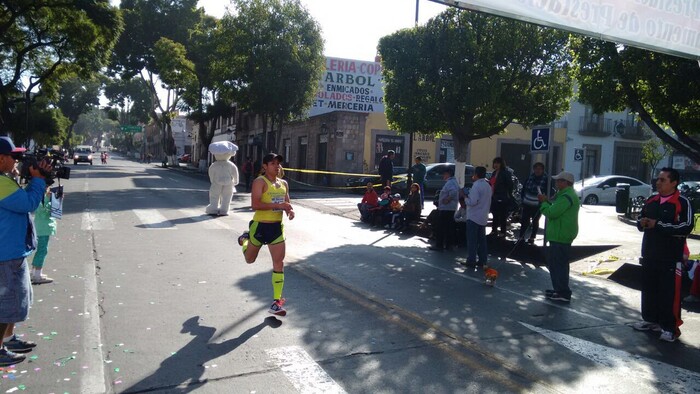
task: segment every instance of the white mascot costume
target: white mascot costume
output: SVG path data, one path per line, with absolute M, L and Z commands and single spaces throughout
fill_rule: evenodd
M 227 216 L 233 193 L 235 192 L 235 187 L 239 182 L 239 174 L 236 165 L 228 159 L 233 157 L 238 149 L 236 145 L 228 141 L 222 141 L 213 143 L 209 145 L 209 152 L 213 154 L 216 161 L 209 167 L 208 173 L 211 183 L 209 194 L 210 203 L 206 208 L 206 213 L 212 215 Z

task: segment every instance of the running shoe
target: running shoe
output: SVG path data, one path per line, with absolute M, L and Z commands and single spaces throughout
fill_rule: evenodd
M 631 325 L 632 328 L 638 331 L 648 331 L 661 332 L 662 330 L 659 324 L 645 321 L 641 321 Z
M 567 297 L 559 293 L 555 292 L 551 293 L 546 295 L 550 300 L 564 302 L 570 302 L 570 297 Z
M 282 298 L 278 300 L 274 300 L 268 311 L 271 314 L 278 316 L 284 316 L 286 315 L 286 311 L 283 307 L 284 304 L 286 300 Z
M 8 366 L 16 364 L 21 362 L 25 360 L 26 356 L 19 354 L 13 352 L 3 348 L 0 351 L 0 366 Z
M 11 352 L 18 353 L 22 353 L 31 351 L 37 344 L 33 342 L 29 341 L 25 341 L 19 338 L 15 334 L 8 340 L 4 341 L 4 345 L 7 350 Z
M 47 276 L 43 275 L 40 276 L 42 277 L 32 277 L 31 279 L 31 283 L 36 285 L 37 284 L 41 284 L 52 283 L 54 280 L 51 278 Z
M 661 330 L 661 333 L 659 339 L 663 341 L 670 342 L 674 342 L 676 341 L 678 337 L 672 332 L 671 331 Z

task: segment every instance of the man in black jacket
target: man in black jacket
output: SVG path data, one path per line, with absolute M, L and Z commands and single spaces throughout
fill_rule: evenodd
M 641 305 L 643 321 L 631 326 L 638 331 L 653 331 L 660 332 L 660 340 L 674 342 L 681 334 L 679 327 L 682 323 L 680 316 L 681 286 L 681 265 L 686 238 L 693 228 L 693 215 L 692 208 L 688 200 L 680 194 L 677 188 L 679 181 L 679 173 L 673 168 L 663 168 L 656 181 L 658 194 L 647 199 L 637 222 L 638 230 L 644 232 L 642 243 L 642 292 Z
M 393 160 L 395 156 L 395 152 L 393 150 L 389 150 L 386 155 L 382 157 L 379 163 L 378 168 L 378 172 L 382 186 L 391 186 L 393 175 Z

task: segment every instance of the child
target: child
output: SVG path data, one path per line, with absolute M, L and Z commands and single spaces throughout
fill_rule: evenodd
M 391 198 L 389 205 L 389 209 L 387 213 L 387 223 L 384 228 L 398 228 L 398 218 L 400 217 L 402 209 L 402 204 L 400 200 L 401 198 L 400 194 L 396 193 Z M 390 222 L 388 219 L 390 217 Z
M 53 279 L 42 274 L 42 271 L 46 257 L 48 253 L 48 247 L 51 236 L 56 234 L 57 223 L 55 218 L 51 217 L 51 192 L 47 189 L 42 203 L 35 212 L 34 221 L 37 238 L 37 248 L 32 261 L 31 284 L 43 284 L 53 282 Z

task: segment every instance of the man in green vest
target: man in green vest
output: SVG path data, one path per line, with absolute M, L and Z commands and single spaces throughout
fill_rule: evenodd
M 572 173 L 564 171 L 553 177 L 557 191 L 550 202 L 546 195 L 540 193 L 537 199 L 541 202 L 540 211 L 548 220 L 546 228 L 546 237 L 549 244 L 547 248 L 546 258 L 553 288 L 545 291 L 545 296 L 551 300 L 569 303 L 572 293 L 569 287 L 569 270 L 571 245 L 578 233 L 578 213 L 580 205 L 579 199 L 573 187 L 574 177 Z

